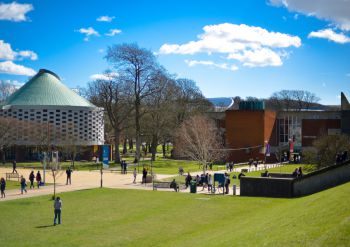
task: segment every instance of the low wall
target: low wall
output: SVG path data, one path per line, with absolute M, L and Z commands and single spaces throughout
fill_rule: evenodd
M 350 181 L 350 163 L 348 162 L 346 163 L 329 167 L 307 174 L 301 178 L 295 179 L 293 181 L 293 197 L 301 196 L 314 193 L 336 186 Z
M 274 197 L 287 197 L 285 198 L 296 197 L 311 194 L 345 183 L 350 181 L 350 161 L 342 164 L 332 166 L 307 174 L 300 178 L 277 178 L 271 177 L 267 178 L 259 177 L 241 177 L 240 184 L 240 196 L 251 196 Z
M 292 197 L 292 184 L 293 180 L 284 178 L 276 178 L 254 177 L 241 177 L 240 182 L 240 196 L 250 196 L 273 197 Z

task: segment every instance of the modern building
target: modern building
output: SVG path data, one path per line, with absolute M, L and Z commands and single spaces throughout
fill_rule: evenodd
M 265 110 L 263 102 L 258 106 L 247 107 L 247 105 L 240 105 L 240 109 L 236 110 L 225 110 L 225 137 L 226 147 L 228 151 L 228 159 L 237 162 L 241 162 L 257 158 L 261 160 L 265 159 L 265 149 L 267 145 L 270 146 L 271 156 L 267 158 L 271 161 L 275 161 L 277 157 L 273 154 L 279 153 L 283 150 L 289 152 L 292 145 L 293 152 L 301 152 L 311 148 L 314 140 L 324 135 L 333 135 L 343 133 L 350 134 L 350 105 L 345 95 L 341 93 L 341 107 L 337 110 L 323 110 L 277 111 Z M 252 105 L 257 102 L 251 102 Z
M 103 108 L 97 107 L 64 85 L 56 74 L 48 70 L 42 69 L 3 103 L 0 106 L 0 118 L 2 124 L 8 124 L 8 132 L 5 137 L 3 135 L 3 141 L 10 146 L 16 146 L 16 158 L 20 160 L 25 158 L 26 154 L 30 147 L 47 146 L 66 146 L 70 145 L 79 146 L 87 146 L 100 145 L 104 144 L 104 129 Z M 22 150 L 19 153 L 18 149 Z

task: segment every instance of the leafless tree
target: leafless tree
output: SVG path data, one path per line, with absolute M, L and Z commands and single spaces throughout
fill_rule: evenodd
M 141 48 L 136 44 L 123 44 L 119 45 L 115 45 L 108 48 L 106 58 L 116 69 L 119 75 L 123 77 L 132 89 L 133 95 L 132 94 L 133 99 L 135 122 L 136 142 L 135 163 L 140 159 L 140 152 L 141 140 L 140 136 L 141 132 L 142 104 L 145 98 L 159 90 L 158 85 L 154 83 L 154 75 L 155 71 L 158 67 L 155 57 L 151 51 Z
M 336 161 L 336 156 L 337 154 L 341 154 L 345 151 L 349 153 L 350 151 L 350 140 L 348 136 L 344 134 L 340 135 L 326 135 L 321 137 L 314 141 L 313 146 L 315 147 L 316 151 L 317 168 L 320 168 L 329 166 L 333 165 Z
M 128 87 L 128 84 L 126 83 L 126 79 L 120 76 L 115 76 L 111 72 L 107 71 L 105 74 L 106 79 L 93 81 L 88 84 L 87 95 L 90 100 L 95 104 L 104 108 L 107 114 L 109 124 L 113 132 L 113 136 L 115 148 L 115 162 L 120 164 L 120 156 L 119 147 L 121 135 L 122 131 L 127 127 L 127 121 L 133 111 L 134 107 L 132 100 L 132 93 Z
M 10 95 L 16 91 L 16 86 L 12 84 L 7 81 L 3 80 L 0 80 L 0 103 L 6 100 Z
M 177 131 L 175 142 L 175 150 L 178 155 L 189 158 L 198 162 L 203 166 L 203 170 L 207 162 L 213 162 L 223 157 L 224 155 L 222 150 L 223 146 L 222 138 L 220 136 L 219 131 L 216 126 L 214 121 L 202 115 L 197 115 L 191 117 L 183 122 L 179 129 Z
M 281 90 L 281 91 L 273 93 L 272 95 L 266 102 L 267 107 L 270 108 L 277 110 L 295 110 L 300 111 L 304 109 L 308 109 L 313 105 L 319 102 L 320 98 L 319 98 L 313 93 L 307 91 L 301 90 Z

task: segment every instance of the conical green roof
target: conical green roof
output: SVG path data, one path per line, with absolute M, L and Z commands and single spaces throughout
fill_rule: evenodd
M 17 91 L 10 96 L 2 105 L 5 106 L 68 106 L 91 107 L 96 107 L 85 99 L 67 87 L 61 82 L 59 77 L 54 73 L 48 70 L 41 69 L 38 73 Z

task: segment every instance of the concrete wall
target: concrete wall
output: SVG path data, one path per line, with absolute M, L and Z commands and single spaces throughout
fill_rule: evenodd
M 318 192 L 350 181 L 350 163 L 348 163 L 325 168 L 321 170 L 308 174 L 301 178 L 293 180 L 293 196 L 298 197 L 296 196 L 301 196 Z
M 292 185 L 293 179 L 279 178 L 273 178 L 251 177 L 241 177 L 240 184 L 240 196 L 248 196 L 271 197 L 293 197 L 292 190 Z
M 251 196 L 274 197 L 295 197 L 302 196 L 314 193 L 339 185 L 350 181 L 350 162 L 328 167 L 305 175 L 301 178 L 273 178 L 251 177 L 242 177 L 240 183 L 240 196 Z

